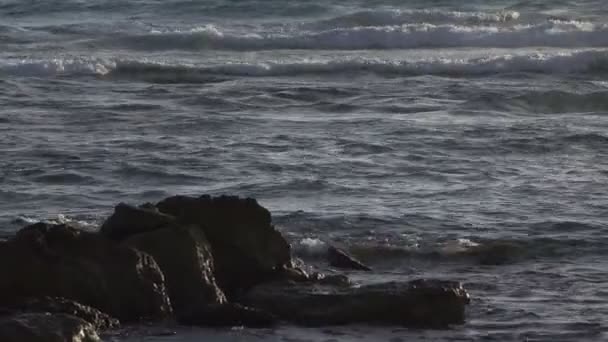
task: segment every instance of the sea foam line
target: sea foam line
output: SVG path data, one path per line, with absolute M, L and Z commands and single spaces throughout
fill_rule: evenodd
M 80 58 L 44 60 L 35 61 L 29 60 L 2 65 L 0 61 L 0 75 L 36 77 L 46 77 L 58 75 L 103 77 L 111 79 L 120 78 L 156 82 L 206 82 L 218 77 L 270 77 L 316 75 L 335 75 L 344 74 L 353 75 L 370 73 L 389 76 L 399 75 L 404 76 L 433 75 L 456 76 L 478 76 L 505 73 L 545 73 L 549 74 L 604 73 L 608 71 L 608 50 L 585 50 L 576 52 L 548 53 L 536 53 L 524 55 L 501 55 L 467 59 L 457 58 L 432 58 L 413 60 L 400 60 L 365 58 L 346 58 L 289 62 L 281 61 L 262 61 L 255 63 L 229 63 L 201 66 L 182 64 L 173 64 L 143 60 Z
M 551 47 L 608 47 L 608 25 L 571 21 L 548 21 L 540 24 L 517 25 L 508 27 L 488 25 L 458 25 L 446 24 L 440 25 L 425 23 L 385 26 L 363 26 L 316 31 L 298 31 L 294 33 L 240 33 L 227 32 L 213 25 L 208 25 L 189 30 L 157 31 L 146 34 L 120 36 L 116 38 L 107 38 L 98 43 L 102 45 L 117 45 L 123 48 L 142 50 L 226 50 L 246 51 L 291 49 L 312 50 L 350 50 L 383 49 L 446 48 L 471 47 L 487 47 L 514 48 L 540 46 Z

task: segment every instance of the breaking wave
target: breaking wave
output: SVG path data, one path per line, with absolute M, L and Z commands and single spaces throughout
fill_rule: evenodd
M 574 21 L 548 21 L 538 24 L 516 25 L 512 26 L 436 24 L 426 23 L 381 26 L 359 26 L 316 31 L 300 31 L 293 33 L 249 33 L 245 34 L 226 32 L 213 25 L 209 25 L 185 31 L 151 32 L 147 34 L 131 35 L 106 39 L 98 43 L 104 46 L 118 46 L 123 48 L 141 50 L 224 50 L 247 51 L 289 49 L 316 50 L 410 49 L 419 48 L 497 47 L 512 48 L 537 46 L 550 47 L 608 47 L 608 25 Z
M 516 11 L 502 11 L 494 13 L 480 12 L 443 11 L 439 10 L 406 10 L 388 9 L 386 10 L 368 10 L 351 13 L 311 23 L 306 23 L 303 27 L 307 28 L 326 29 L 367 26 L 404 25 L 402 24 L 417 23 L 448 24 L 478 24 L 505 23 L 515 21 L 519 19 L 520 13 Z
M 416 60 L 396 60 L 361 58 L 351 58 L 296 62 L 273 61 L 256 63 L 230 63 L 206 66 L 171 64 L 149 61 L 98 59 L 92 58 L 58 59 L 44 61 L 25 61 L 0 65 L 0 75 L 39 77 L 49 77 L 58 75 L 71 76 L 95 76 L 110 79 L 127 79 L 158 83 L 201 83 L 221 81 L 231 77 L 267 77 L 321 75 L 354 75 L 371 73 L 387 77 L 433 75 L 459 77 L 517 73 L 566 74 L 603 74 L 608 72 L 608 50 L 587 50 L 575 52 L 547 54 L 539 53 L 527 55 L 505 55 L 466 59 L 436 58 Z

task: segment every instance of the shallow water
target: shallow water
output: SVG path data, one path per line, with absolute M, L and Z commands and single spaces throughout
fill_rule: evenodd
M 324 242 L 342 243 L 377 271 L 372 275 L 353 274 L 361 282 L 430 277 L 463 280 L 473 297 L 468 324 L 446 331 L 417 331 L 363 327 L 222 331 L 176 328 L 177 335 L 150 337 L 146 329 L 106 339 L 135 341 L 252 340 L 272 341 L 445 340 L 589 341 L 606 339 L 608 312 L 605 257 L 608 244 L 608 3 L 601 1 L 276 1 L 272 0 L 216 1 L 0 1 L 0 238 L 36 220 L 74 221 L 94 230 L 116 203 L 156 201 L 173 194 L 236 194 L 255 197 L 273 212 L 275 224 L 289 237 L 298 256 L 312 263 L 322 259 Z

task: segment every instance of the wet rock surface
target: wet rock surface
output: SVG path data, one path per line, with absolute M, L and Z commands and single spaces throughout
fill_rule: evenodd
M 452 324 L 459 324 L 464 322 L 465 307 L 469 300 L 467 293 L 458 282 L 434 280 L 418 280 L 405 283 L 387 283 L 356 287 L 286 282 L 276 282 L 259 285 L 241 299 L 244 304 L 253 306 L 269 312 L 286 321 L 307 326 L 339 325 L 360 323 L 384 325 L 394 325 L 427 328 L 445 328 Z
M 123 203 L 119 203 L 115 208 L 113 213 L 103 224 L 100 229 L 101 234 L 113 240 L 120 241 L 132 235 L 148 232 L 166 227 L 174 223 L 175 219 L 172 216 L 161 213 L 154 205 L 149 204 L 145 204 L 138 207 Z
M 91 324 L 97 329 L 105 329 L 118 328 L 120 324 L 118 320 L 96 309 L 65 298 L 57 297 L 42 297 L 40 298 L 26 298 L 16 299 L 12 304 L 4 306 L 3 310 L 6 314 L 13 313 L 61 313 L 80 318 Z
M 256 200 L 229 196 L 213 197 L 205 196 L 197 197 L 175 196 L 165 199 L 156 205 L 161 212 L 176 217 L 181 223 L 196 224 L 202 228 L 211 244 L 215 260 L 215 272 L 218 281 L 228 296 L 248 288 L 265 280 L 279 268 L 291 262 L 291 252 L 290 245 L 271 223 L 271 215 L 269 211 L 258 204 Z
M 168 290 L 175 313 L 179 318 L 197 308 L 209 305 L 221 304 L 226 302 L 226 298 L 223 292 L 217 285 L 213 272 L 213 257 L 211 253 L 211 248 L 203 232 L 196 226 L 187 225 L 183 226 L 174 226 L 132 236 L 123 242 L 127 245 L 149 254 L 155 259 L 164 274 Z
M 0 317 L 0 341 L 5 342 L 97 342 L 101 341 L 93 325 L 77 317 L 61 313 L 50 314 L 48 313 L 25 313 L 4 317 Z
M 125 322 L 164 318 L 172 313 L 170 301 L 165 289 L 164 276 L 154 259 L 149 255 L 115 243 L 96 233 L 86 232 L 68 225 L 55 225 L 40 223 L 24 228 L 8 241 L 0 246 L 0 290 L 0 304 L 13 302 L 15 298 L 40 297 L 64 297 L 101 310 Z

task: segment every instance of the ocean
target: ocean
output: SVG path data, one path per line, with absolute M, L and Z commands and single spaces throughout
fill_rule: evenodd
M 361 283 L 428 277 L 461 280 L 472 296 L 465 325 L 439 331 L 354 326 L 317 329 L 285 326 L 274 330 L 173 328 L 177 334 L 158 334 L 155 327 L 106 336 L 106 341 L 552 341 L 599 341 L 608 339 L 608 169 L 608 1 L 594 0 L 427 0 L 131 0 L 0 0 L 0 238 L 34 221 L 73 222 L 94 230 L 119 202 L 155 202 L 174 194 L 231 194 L 254 197 L 272 212 L 275 224 L 290 240 L 297 256 L 307 261 L 321 260 L 327 243 L 339 243 L 376 270 L 372 273 L 352 275 Z

